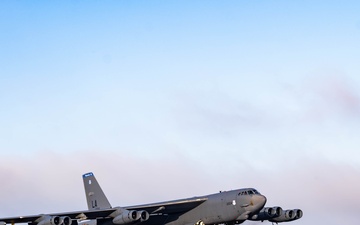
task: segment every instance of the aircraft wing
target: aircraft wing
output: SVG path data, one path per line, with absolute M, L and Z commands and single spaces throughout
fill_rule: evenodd
M 164 214 L 179 214 L 184 213 L 198 206 L 207 200 L 207 198 L 193 198 L 174 201 L 163 202 L 151 204 L 141 205 L 128 207 L 124 207 L 129 210 L 146 210 L 150 215 L 159 213 Z
M 41 215 L 34 215 L 32 216 L 26 216 L 22 217 L 24 216 L 14 217 L 4 218 L 0 218 L 0 225 L 2 222 L 7 223 L 11 223 L 9 224 L 16 223 L 26 223 L 34 221 L 41 217 Z
M 1 225 L 1 221 L 9 224 L 18 223 L 33 223 L 45 216 L 55 217 L 56 216 L 62 217 L 65 216 L 69 217 L 72 219 L 90 219 L 103 218 L 107 217 L 117 209 L 111 208 L 111 209 L 95 210 L 91 211 L 85 210 L 87 211 L 78 211 L 70 212 L 58 213 L 42 214 L 38 215 L 22 216 L 16 217 L 0 218 L 0 225 Z
M 8 224 L 21 223 L 37 223 L 46 217 L 50 219 L 54 217 L 69 217 L 74 220 L 77 219 L 92 219 L 109 218 L 110 214 L 111 214 L 117 210 L 117 208 L 109 208 L 111 209 L 90 210 L 69 212 L 59 213 L 55 213 L 35 215 L 3 218 L 0 218 L 0 225 L 4 225 L 4 222 Z M 179 214 L 184 213 L 196 207 L 201 204 L 207 200 L 207 198 L 193 198 L 191 199 L 187 199 L 175 201 L 157 203 L 153 204 L 142 205 L 129 207 L 124 207 L 125 209 L 130 210 L 143 210 L 147 211 L 150 215 L 159 213 L 164 214 Z

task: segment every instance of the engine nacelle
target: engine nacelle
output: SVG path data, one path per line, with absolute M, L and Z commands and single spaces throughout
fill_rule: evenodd
M 47 215 L 43 216 L 36 221 L 34 222 L 37 222 L 37 225 L 60 225 L 61 220 L 59 216 L 50 216 Z
M 138 217 L 139 219 L 140 217 L 140 222 L 141 222 L 145 221 L 149 219 L 149 213 L 147 211 L 143 210 L 141 211 L 137 211 Z
M 296 216 L 296 214 L 294 210 L 286 210 L 282 216 L 283 217 L 285 217 L 287 219 L 291 219 L 291 220 L 295 218 Z
M 284 222 L 294 220 L 295 216 L 296 216 L 294 210 L 285 210 L 283 214 L 281 216 L 274 218 L 269 221 L 273 222 Z
M 273 222 L 277 222 L 275 223 L 282 222 L 287 222 L 291 221 L 296 220 L 302 217 L 303 213 L 302 210 L 298 209 L 293 209 L 295 210 L 286 210 L 281 216 L 274 218 L 268 221 Z
M 62 216 L 64 217 L 60 217 L 60 225 L 71 225 L 72 221 L 70 217 L 66 216 Z
M 265 220 L 269 220 L 273 218 L 278 217 L 281 215 L 282 215 L 283 211 L 281 207 L 264 207 L 258 214 L 252 215 L 249 219 L 249 220 L 253 220 L 257 221 L 261 220 L 261 221 Z
M 128 211 L 130 210 L 123 209 L 121 212 L 121 214 L 114 217 L 113 222 L 115 224 L 119 224 L 119 225 L 131 223 L 137 221 L 139 218 L 138 212 L 133 210 Z
M 295 215 L 295 219 L 300 219 L 303 215 L 303 211 L 299 209 L 294 209 Z
M 6 222 L 0 221 L 0 225 L 6 225 Z
M 284 210 L 280 207 L 273 207 L 273 212 L 272 217 L 278 217 L 282 215 L 283 211 Z

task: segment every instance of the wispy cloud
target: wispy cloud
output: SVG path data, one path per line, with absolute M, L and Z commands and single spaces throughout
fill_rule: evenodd
M 349 80 L 341 76 L 331 76 L 323 79 L 317 85 L 319 95 L 322 97 L 323 104 L 327 106 L 327 109 L 333 109 L 330 111 L 338 111 L 346 113 L 352 116 L 360 116 L 360 99 L 359 94 L 354 89 Z

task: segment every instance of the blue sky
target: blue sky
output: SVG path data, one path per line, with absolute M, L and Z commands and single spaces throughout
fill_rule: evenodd
M 302 208 L 305 213 L 304 219 L 293 223 L 310 224 L 354 224 L 357 220 L 360 182 L 360 90 L 359 60 L 360 56 L 360 4 L 354 1 L 208 1 L 38 1 L 1 1 L 0 6 L 0 178 L 8 181 L 0 197 L 5 204 L 0 210 L 3 216 L 44 212 L 78 210 L 86 207 L 82 194 L 81 174 L 92 170 L 107 188 L 112 204 L 135 204 L 211 193 L 220 190 L 251 186 L 268 196 L 268 204 L 281 204 L 285 208 Z M 35 207 L 23 203 L 28 197 L 32 200 L 44 199 Z M 31 196 L 21 192 L 24 184 L 31 190 Z M 73 190 L 74 195 L 62 193 L 64 189 Z M 134 173 L 139 177 L 147 177 L 139 180 L 133 178 Z M 333 192 L 341 192 L 334 200 Z

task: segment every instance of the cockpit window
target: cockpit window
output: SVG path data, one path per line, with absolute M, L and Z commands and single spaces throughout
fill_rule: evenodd
M 246 195 L 261 194 L 255 189 L 249 189 L 242 191 L 238 193 L 239 197 L 241 195 Z

